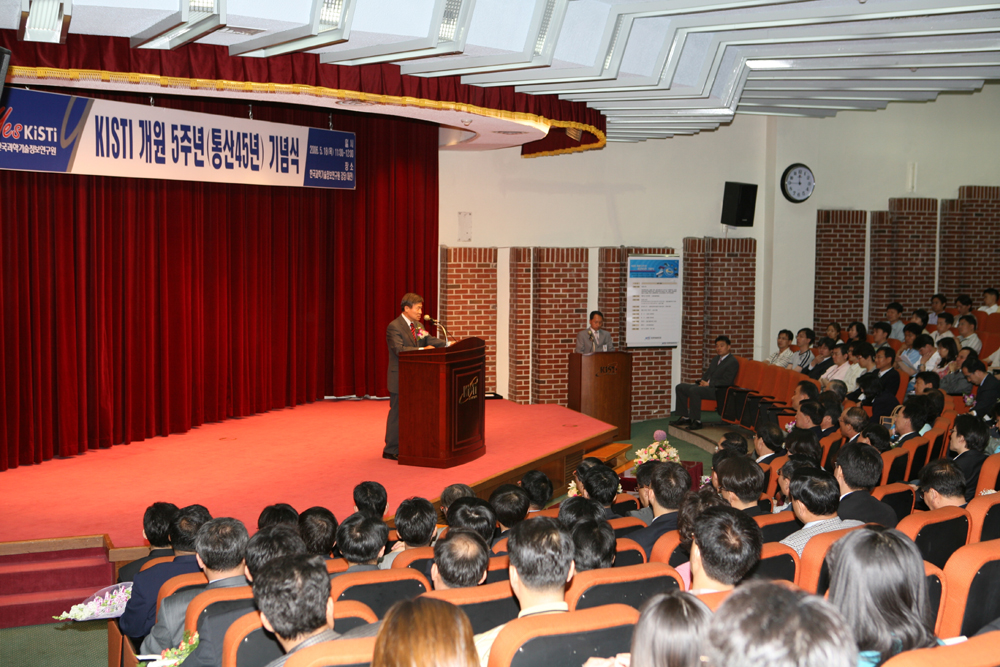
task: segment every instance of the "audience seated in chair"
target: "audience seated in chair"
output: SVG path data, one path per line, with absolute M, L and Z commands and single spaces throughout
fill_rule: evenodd
M 304 648 L 327 641 L 337 640 L 342 636 L 334 631 L 334 602 L 330 595 L 330 581 L 324 559 L 319 556 L 302 554 L 280 557 L 269 562 L 253 581 L 253 594 L 264 628 L 273 633 L 284 650 L 285 655 L 270 663 L 267 667 L 282 667 L 290 655 Z
M 872 343 L 873 347 L 876 353 L 880 350 L 891 346 L 888 341 L 891 336 L 892 330 L 892 326 L 886 322 L 877 322 L 871 327 Z M 899 339 L 902 340 L 902 334 Z
M 732 590 L 760 560 L 763 539 L 760 527 L 746 514 L 733 508 L 720 506 L 705 509 L 695 520 L 693 543 L 691 547 L 691 578 L 690 593 L 699 594 Z
M 851 527 L 863 525 L 862 521 L 840 519 L 837 513 L 839 506 L 840 489 L 834 476 L 822 470 L 805 468 L 796 472 L 790 483 L 790 492 L 793 510 L 797 518 L 804 524 L 802 528 L 780 542 L 792 548 L 801 556 L 807 542 L 815 535 Z
M 885 312 L 887 322 L 890 326 L 891 332 L 889 337 L 896 340 L 903 341 L 905 336 L 903 335 L 905 324 L 901 318 L 904 311 L 903 305 L 898 302 L 893 302 L 887 305 Z
M 565 598 L 566 585 L 574 577 L 574 544 L 571 536 L 557 521 L 547 517 L 540 517 L 529 521 L 523 521 L 512 528 L 508 541 L 510 564 L 510 585 L 522 608 L 519 617 L 540 614 L 569 612 Z M 481 665 L 487 667 L 489 660 L 490 648 L 504 626 L 502 625 L 474 637 Z
M 819 378 L 821 389 L 828 389 L 831 382 L 835 380 L 845 381 L 850 371 L 851 366 L 848 356 L 848 348 L 846 344 L 841 343 L 835 345 L 831 351 L 831 363 L 823 374 Z
M 335 515 L 325 507 L 316 506 L 303 511 L 298 518 L 298 532 L 306 544 L 308 553 L 321 556 L 328 559 L 332 557 L 335 544 L 338 525 Z
M 493 544 L 497 522 L 496 515 L 491 505 L 485 501 L 476 497 L 463 497 L 455 500 L 449 507 L 447 518 L 449 527 L 468 528 L 478 533 L 489 546 Z
M 1000 299 L 1000 291 L 993 288 L 986 288 L 982 294 L 983 304 L 976 310 L 990 314 L 996 313 L 1000 307 L 998 304 L 998 299 Z
M 791 365 L 792 370 L 796 372 L 803 373 L 808 369 L 813 360 L 814 355 L 811 349 L 816 338 L 815 332 L 809 328 L 803 328 L 798 331 L 796 337 L 796 344 L 798 348 L 798 352 L 794 356 Z
M 476 493 L 469 485 L 459 483 L 449 485 L 443 489 L 440 498 L 441 505 L 439 509 L 443 520 L 447 521 L 448 511 L 452 503 L 459 498 L 476 498 Z
M 756 462 L 768 464 L 778 457 L 785 455 L 784 443 L 785 437 L 784 431 L 776 425 L 772 424 L 763 424 L 757 431 L 754 437 L 754 450 L 756 454 Z
M 520 487 L 529 495 L 529 514 L 540 511 L 546 508 L 552 497 L 553 493 L 553 485 L 550 479 L 542 472 L 538 470 L 530 470 L 523 475 L 519 483 Z
M 716 445 L 715 452 L 725 449 L 731 450 L 733 452 L 740 455 L 746 455 L 748 451 L 748 443 L 745 437 L 740 432 L 731 431 L 723 434 L 720 438 Z
M 231 624 L 243 615 L 256 609 L 253 599 L 226 603 L 226 609 L 219 611 L 209 609 L 198 625 L 199 643 L 195 650 L 185 660 L 186 667 L 218 667 L 222 661 L 223 643 L 226 632 Z M 307 545 L 295 530 L 287 524 L 276 524 L 260 530 L 248 541 L 246 548 L 244 574 L 247 581 L 251 583 L 272 560 L 285 556 L 308 554 Z
M 657 461 L 647 461 L 637 466 L 635 471 L 636 479 L 636 490 L 638 498 L 639 510 L 629 511 L 629 516 L 640 519 L 648 526 L 653 521 L 653 512 L 650 499 L 651 493 L 651 489 L 650 485 L 654 468 L 661 462 Z
M 157 654 L 169 648 L 177 647 L 184 638 L 184 626 L 187 607 L 193 598 L 205 590 L 245 586 L 249 583 L 244 575 L 245 565 L 244 559 L 248 540 L 248 533 L 243 523 L 233 518 L 216 518 L 207 522 L 199 529 L 195 541 L 196 561 L 208 579 L 208 585 L 183 589 L 163 599 L 156 621 L 150 633 L 143 642 L 140 649 L 141 654 Z
M 844 446 L 839 450 L 834 474 L 841 495 L 837 513 L 842 520 L 856 520 L 865 523 L 875 523 L 891 528 L 895 527 L 898 519 L 894 510 L 887 504 L 872 497 L 871 492 L 880 482 L 883 470 L 883 460 L 881 454 L 873 447 L 860 443 L 851 443 Z
M 765 489 L 765 474 L 759 464 L 746 456 L 735 456 L 723 460 L 715 470 L 718 481 L 720 495 L 734 508 L 743 512 L 748 516 L 755 516 L 762 513 L 758 503 L 761 495 Z
M 616 540 L 614 530 L 606 520 L 595 521 L 587 520 L 576 524 L 571 531 L 574 547 L 574 561 L 576 565 L 576 572 L 613 567 L 616 555 Z
M 931 297 L 930 306 L 930 310 L 928 314 L 928 325 L 935 325 L 939 317 L 946 311 L 948 300 L 946 295 L 942 293 L 936 293 Z
M 844 409 L 839 420 L 840 430 L 844 440 L 841 446 L 841 449 L 848 444 L 856 442 L 860 436 L 862 431 L 868 422 L 868 417 L 866 412 L 861 408 L 856 406 Z
M 431 502 L 424 498 L 415 497 L 404 500 L 397 509 L 394 519 L 399 540 L 393 545 L 392 550 L 383 557 L 378 566 L 381 569 L 390 569 L 395 558 L 405 550 L 430 546 L 435 534 L 437 514 Z
M 612 509 L 620 483 L 618 475 L 610 468 L 605 465 L 593 466 L 583 474 L 582 481 L 581 495 L 596 501 L 604 508 L 605 519 L 621 518 Z
M 173 561 L 161 563 L 138 573 L 135 577 L 132 588 L 131 596 L 119 621 L 120 628 L 124 634 L 132 638 L 136 645 L 140 645 L 155 623 L 156 617 L 158 592 L 163 583 L 177 575 L 200 572 L 195 551 L 195 539 L 200 528 L 212 518 L 207 509 L 200 505 L 192 505 L 179 510 L 175 515 L 170 528 L 169 537 L 175 556 Z
M 726 501 L 709 485 L 697 491 L 690 491 L 685 494 L 678 512 L 677 524 L 677 530 L 680 541 L 678 547 L 673 553 L 683 555 L 684 562 L 669 560 L 668 564 L 674 567 L 683 580 L 685 590 L 690 589 L 691 585 L 691 575 L 690 552 L 694 539 L 696 522 L 701 513 L 712 507 L 722 507 L 727 506 Z
M 853 636 L 842 615 L 827 601 L 798 589 L 781 584 L 764 581 L 753 581 L 740 586 L 722 605 L 711 620 L 707 648 L 707 665 L 730 667 L 858 667 L 858 654 Z
M 388 611 L 377 636 L 371 666 L 376 667 L 407 667 L 411 665 L 446 665 L 450 667 L 476 667 L 479 662 L 471 624 L 464 612 L 456 606 L 444 601 L 425 597 L 419 597 L 398 602 Z
M 258 518 L 257 530 L 259 530 L 273 525 L 284 524 L 294 528 L 298 526 L 298 513 L 291 504 L 283 503 L 277 503 L 264 508 Z
M 927 464 L 919 473 L 919 490 L 927 507 L 931 510 L 935 510 L 945 507 L 956 507 L 965 508 L 968 502 L 965 497 L 966 483 L 963 473 L 955 462 L 947 459 L 938 459 Z
M 824 336 L 819 339 L 815 344 L 813 360 L 807 368 L 803 368 L 802 372 L 812 379 L 818 381 L 829 368 L 833 366 L 834 362 L 830 354 L 835 346 L 835 342 Z
M 388 528 L 379 516 L 359 511 L 345 519 L 337 529 L 337 543 L 344 559 L 348 564 L 348 568 L 343 572 L 332 574 L 331 578 L 348 573 L 379 570 L 378 561 L 384 554 L 388 536 Z
M 871 420 L 878 424 L 883 417 L 889 417 L 899 404 L 895 394 L 886 390 L 881 378 L 870 374 L 859 377 L 859 387 L 861 391 L 859 398 L 861 407 L 868 407 L 872 410 Z M 890 369 L 891 374 L 896 370 Z M 897 387 L 898 385 L 898 373 L 897 375 Z M 878 357 L 883 356 L 879 353 Z
M 645 551 L 648 560 L 657 539 L 665 533 L 677 529 L 677 511 L 684 496 L 691 487 L 691 479 L 689 473 L 679 464 L 672 462 L 664 462 L 654 469 L 651 484 L 652 489 L 651 500 L 654 518 L 649 526 L 629 534 L 629 538 L 638 543 Z
M 974 497 L 978 483 L 979 474 L 986 457 L 985 450 L 989 437 L 989 433 L 985 424 L 974 416 L 967 414 L 956 416 L 949 444 L 950 451 L 956 453 L 952 461 L 961 471 L 965 479 L 965 500 L 969 501 Z
M 674 422 L 675 425 L 688 426 L 690 430 L 702 428 L 701 417 L 701 400 L 712 400 L 716 398 L 716 389 L 733 386 L 739 369 L 739 363 L 730 353 L 731 342 L 727 336 L 718 336 L 715 340 L 716 356 L 712 358 L 697 384 L 688 384 L 684 383 L 676 385 L 676 394 L 677 412 L 680 418 Z
M 950 313 L 945 312 L 939 315 L 930 334 L 936 345 L 942 340 L 948 338 L 955 339 L 954 333 L 951 330 L 954 324 L 954 316 Z
M 819 442 L 816 432 L 812 429 L 804 429 L 795 427 L 785 438 L 785 446 L 789 455 L 800 455 L 808 457 L 815 462 L 815 467 L 820 467 L 822 456 L 822 447 Z
M 875 365 L 874 359 L 876 352 L 874 348 L 870 343 L 864 342 L 859 342 L 854 344 L 854 355 L 859 367 L 859 371 L 853 381 L 854 385 L 846 396 L 847 399 L 856 402 L 860 402 L 860 396 L 863 392 L 860 386 L 860 378 L 869 374 L 877 374 L 878 370 Z
M 1000 400 L 1000 379 L 988 372 L 984 363 L 981 359 L 974 360 L 968 359 L 962 366 L 962 370 L 966 378 L 972 386 L 977 387 L 976 400 L 969 413 L 984 421 L 992 421 L 993 409 Z
M 892 448 L 891 440 L 888 429 L 877 422 L 870 422 L 863 427 L 860 437 L 859 435 L 857 442 L 870 445 L 882 454 L 888 451 Z
M 978 324 L 976 317 L 972 315 L 963 315 L 958 319 L 957 324 L 958 333 L 957 342 L 960 347 L 967 347 L 973 349 L 978 355 L 982 350 L 982 342 L 976 331 Z
M 570 532 L 576 524 L 585 521 L 599 521 L 605 518 L 604 509 L 597 501 L 581 496 L 576 496 L 567 499 L 560 504 L 558 519 L 563 528 Z
M 128 563 L 120 568 L 118 574 L 118 582 L 133 581 L 135 576 L 146 562 L 156 558 L 175 556 L 169 542 L 169 531 L 171 523 L 178 510 L 175 504 L 164 502 L 155 502 L 145 510 L 143 518 L 143 538 L 149 542 L 152 548 L 147 556 Z
M 366 481 L 357 485 L 353 491 L 353 497 L 356 512 L 369 515 L 380 520 L 384 517 L 387 506 L 387 493 L 385 488 L 382 484 L 372 481 Z
M 791 350 L 793 335 L 790 330 L 782 329 L 777 336 L 777 351 L 772 354 L 769 358 L 762 362 L 784 368 L 788 368 L 792 366 L 796 352 Z
M 829 601 L 840 611 L 853 635 L 859 652 L 858 667 L 875 667 L 890 657 L 902 652 L 938 645 L 934 634 L 933 611 L 928 598 L 923 559 L 914 542 L 898 531 L 880 526 L 866 526 L 846 535 L 833 544 L 826 558 L 830 573 Z
M 477 532 L 466 528 L 451 528 L 445 536 L 437 541 L 434 547 L 434 562 L 431 566 L 430 577 L 435 590 L 440 590 L 475 587 L 486 581 L 490 555 L 488 545 Z
M 796 412 L 795 421 L 795 429 L 810 431 L 815 434 L 818 442 L 822 430 L 820 426 L 823 415 L 823 405 L 817 400 L 808 400 L 800 403 Z
M 772 512 L 777 513 L 786 511 L 791 513 L 793 510 L 791 502 L 790 489 L 791 481 L 797 471 L 801 469 L 808 468 L 813 469 L 817 467 L 818 462 L 811 457 L 799 454 L 791 454 L 778 471 L 778 475 L 777 486 L 785 503 L 779 505 L 776 500 Z
M 959 349 L 954 359 L 947 364 L 946 373 L 942 375 L 940 387 L 947 395 L 958 396 L 964 396 L 972 391 L 973 385 L 968 381 L 962 368 L 965 362 L 971 359 L 979 359 L 979 355 L 972 348 L 964 347 Z

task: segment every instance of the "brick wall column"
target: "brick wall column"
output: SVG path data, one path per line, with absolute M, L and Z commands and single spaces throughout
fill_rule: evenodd
M 900 302 L 907 313 L 917 307 L 928 307 L 934 289 L 935 259 L 937 244 L 937 200 L 924 198 L 894 198 L 889 201 L 888 212 L 871 212 L 871 286 L 869 324 L 884 320 L 885 306 L 892 301 Z
M 969 294 L 978 308 L 983 289 L 989 287 L 1000 288 L 1000 187 L 976 186 L 964 186 L 959 189 L 959 198 L 955 200 L 945 200 L 941 202 L 941 253 L 939 290 L 948 296 L 951 306 L 958 294 Z
M 830 322 L 838 321 L 844 329 L 852 321 L 864 321 L 864 311 L 866 224 L 867 215 L 865 211 L 843 210 L 819 210 L 817 214 L 815 286 L 814 291 L 814 330 L 822 333 Z M 772 341 L 765 341 L 767 349 L 771 349 Z
M 532 253 L 531 248 L 510 248 L 508 352 L 509 376 L 508 399 L 518 403 L 526 404 L 531 402 L 530 388 L 531 382 L 530 374 L 533 333 L 532 328 Z
M 588 248 L 534 248 L 533 253 L 533 276 L 532 341 L 531 399 L 533 403 L 566 404 L 568 388 L 568 355 L 575 349 L 575 334 L 586 325 L 589 275 Z
M 452 248 L 442 247 L 440 266 L 441 301 L 439 308 L 439 317 L 447 328 L 452 340 L 458 340 L 469 337 L 480 337 L 486 342 L 486 392 L 496 392 L 496 333 L 497 311 L 497 250 L 493 248 Z

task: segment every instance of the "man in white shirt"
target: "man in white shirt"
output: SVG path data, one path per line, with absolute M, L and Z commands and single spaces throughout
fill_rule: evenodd
M 519 618 L 543 614 L 564 613 L 569 611 L 565 598 L 565 588 L 575 574 L 574 552 L 575 548 L 571 535 L 554 519 L 549 517 L 538 517 L 518 523 L 511 529 L 508 544 L 510 586 L 520 606 Z M 504 628 L 505 624 L 475 636 L 475 643 L 482 667 L 487 667 L 493 643 Z
M 886 315 L 887 321 L 891 328 L 890 338 L 903 341 L 903 331 L 905 324 L 901 319 L 903 312 L 903 306 L 898 302 L 892 302 L 886 308 Z
M 790 348 L 793 336 L 790 330 L 784 329 L 778 332 L 777 341 L 778 350 L 762 363 L 776 365 L 785 368 L 790 366 L 795 354 Z
M 808 468 L 796 471 L 790 483 L 793 511 L 798 519 L 804 524 L 803 528 L 791 534 L 780 542 L 795 550 L 800 557 L 810 538 L 823 533 L 864 525 L 861 521 L 840 519 L 837 513 L 840 499 L 840 487 L 832 474 L 822 470 Z
M 939 293 L 932 296 L 931 301 L 931 311 L 928 315 L 928 325 L 932 326 L 936 324 L 941 314 L 946 312 L 947 302 L 947 297 L 943 293 Z
M 842 343 L 835 346 L 831 354 L 833 365 L 828 368 L 820 378 L 820 385 L 822 390 L 828 390 L 831 380 L 841 380 L 846 382 L 846 378 L 850 369 L 848 358 L 847 346 Z
M 815 334 L 811 328 L 804 328 L 799 330 L 796 336 L 796 344 L 798 347 L 798 352 L 794 355 L 791 368 L 797 372 L 804 372 L 813 360 L 813 355 L 811 348 L 815 339 Z
M 1000 297 L 1000 292 L 996 289 L 992 288 L 988 288 L 983 291 L 983 305 L 976 310 L 991 314 L 996 313 L 1000 307 L 997 302 Z
M 951 313 L 943 312 L 937 317 L 934 330 L 931 335 L 935 343 L 944 338 L 955 338 L 951 330 L 954 322 L 954 318 Z
M 968 347 L 974 350 L 977 354 L 981 352 L 982 348 L 982 342 L 976 333 L 977 323 L 976 317 L 972 315 L 963 315 L 958 322 L 958 333 L 959 331 L 958 342 L 959 348 Z

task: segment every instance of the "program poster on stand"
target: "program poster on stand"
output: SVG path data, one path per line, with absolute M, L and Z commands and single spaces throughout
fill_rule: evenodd
M 675 347 L 680 345 L 682 284 L 681 259 L 680 255 L 669 255 L 653 256 L 628 256 L 626 336 L 627 347 Z

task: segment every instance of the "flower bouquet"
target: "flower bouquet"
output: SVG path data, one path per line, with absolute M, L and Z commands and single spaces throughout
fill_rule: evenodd
M 126 582 L 101 589 L 77 605 L 73 605 L 69 611 L 53 617 L 56 620 L 66 620 L 83 621 L 107 619 L 120 617 L 123 613 L 127 602 L 131 596 L 132 582 Z
M 636 450 L 636 455 L 634 461 L 637 465 L 650 461 L 673 462 L 680 463 L 680 456 L 676 449 L 670 445 L 663 430 L 656 430 L 653 435 L 655 442 L 643 448 Z
M 159 656 L 152 655 L 146 656 L 136 656 L 139 660 L 145 663 L 145 667 L 173 667 L 182 663 L 190 653 L 196 649 L 199 643 L 199 636 L 197 632 L 193 634 L 186 630 L 182 640 L 178 647 L 164 650 Z
M 785 426 L 785 429 L 787 433 L 791 433 L 795 427 L 796 425 L 796 420 L 792 419 L 794 420 L 789 421 Z
M 970 408 L 974 406 L 976 402 L 976 396 L 970 392 L 970 393 L 963 395 L 963 400 L 965 405 Z

